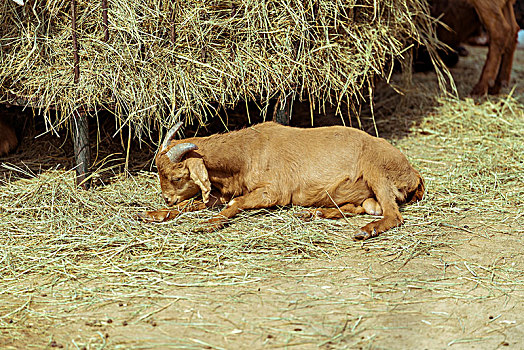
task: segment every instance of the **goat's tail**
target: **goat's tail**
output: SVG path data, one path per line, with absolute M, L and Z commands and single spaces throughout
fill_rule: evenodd
M 425 191 L 425 186 L 424 181 L 421 176 L 418 173 L 419 183 L 416 189 L 408 196 L 407 203 L 412 203 L 418 201 L 419 201 L 423 198 Z

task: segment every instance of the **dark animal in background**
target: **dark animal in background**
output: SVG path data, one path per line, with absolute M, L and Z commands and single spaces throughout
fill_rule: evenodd
M 217 217 L 210 220 L 208 230 L 221 229 L 227 220 L 243 210 L 276 206 L 295 205 L 315 208 L 300 213 L 306 219 L 316 216 L 326 218 L 342 218 L 344 213 L 382 215 L 383 218 L 365 225 L 354 235 L 354 239 L 367 239 L 403 223 L 398 204 L 420 200 L 424 192 L 424 182 L 402 153 L 385 140 L 371 136 L 362 131 L 353 128 L 337 126 L 306 129 L 283 126 L 270 121 L 237 131 L 205 137 L 195 137 L 176 141 L 172 139 L 180 126 L 180 122 L 167 133 L 156 159 L 162 193 L 167 204 L 177 208 L 141 213 L 141 218 L 147 221 L 163 221 L 183 211 L 192 211 L 219 204 L 227 204 Z M 189 202 L 200 190 L 204 202 Z
M 430 0 L 431 10 L 431 15 L 436 18 L 449 27 L 449 29 L 441 25 L 437 25 L 437 36 L 439 40 L 447 45 L 451 49 L 439 49 L 437 53 L 443 61 L 449 67 L 453 67 L 458 63 L 460 55 L 466 55 L 459 45 L 472 35 L 481 29 L 481 25 L 477 14 L 474 8 L 465 0 Z M 433 69 L 433 65 L 431 61 L 430 56 L 426 48 L 422 47 L 415 52 L 414 67 L 415 71 L 428 71 Z
M 520 28 L 520 29 L 524 29 L 524 0 L 517 0 L 513 6 L 516 20 L 517 24 Z
M 457 50 L 459 45 L 479 30 L 482 24 L 489 37 L 489 51 L 479 80 L 470 93 L 476 96 L 499 93 L 501 88 L 509 84 L 514 53 L 516 46 L 519 27 L 516 21 L 513 5 L 516 0 L 430 0 L 432 16 L 438 18 L 450 28 L 447 28 L 441 25 L 437 27 L 437 35 L 439 39 L 453 49 Z M 458 60 L 458 52 L 451 52 L 442 56 L 445 63 L 452 67 Z M 424 66 L 424 59 L 423 54 L 419 60 L 419 69 Z
M 5 121 L 0 117 L 0 156 L 4 156 L 16 148 L 18 144 L 17 136 L 13 128 Z

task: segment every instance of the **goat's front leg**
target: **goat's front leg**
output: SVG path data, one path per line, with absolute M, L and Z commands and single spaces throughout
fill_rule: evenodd
M 306 209 L 298 213 L 296 215 L 306 221 L 308 221 L 316 217 L 320 218 L 329 219 L 336 219 L 344 217 L 344 213 L 351 214 L 361 214 L 365 213 L 365 209 L 361 206 L 357 206 L 351 203 L 347 203 L 337 208 L 316 208 Z
M 173 207 L 152 211 L 144 211 L 137 214 L 138 218 L 139 219 L 145 222 L 163 222 L 171 220 L 175 218 L 182 213 L 187 212 L 191 212 L 201 210 L 223 204 L 224 202 L 220 197 L 211 195 L 210 200 L 207 204 L 200 200 L 191 200 L 193 199 L 186 200 L 178 204 Z
M 307 221 L 315 217 L 327 219 L 338 219 L 344 217 L 344 213 L 353 214 L 362 214 L 366 213 L 370 215 L 378 216 L 382 215 L 382 209 L 377 201 L 373 198 L 368 198 L 360 205 L 355 205 L 350 203 L 345 204 L 337 208 L 322 208 L 306 209 L 298 213 L 297 216 Z
M 257 189 L 242 196 L 232 199 L 222 211 L 215 217 L 209 220 L 205 231 L 212 231 L 223 228 L 230 218 L 236 215 L 241 211 L 251 209 L 267 208 L 278 204 L 276 197 L 270 189 L 266 187 L 262 187 Z

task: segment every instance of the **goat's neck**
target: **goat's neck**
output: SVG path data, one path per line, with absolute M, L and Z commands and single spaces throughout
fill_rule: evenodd
M 202 156 L 210 177 L 216 175 L 220 177 L 227 175 L 231 176 L 240 172 L 241 172 L 246 164 L 244 157 L 245 157 L 245 152 L 243 152 L 243 144 L 241 138 L 234 133 L 232 133 L 225 135 L 219 134 L 201 138 L 188 139 L 183 142 L 192 142 L 196 144 L 199 149 L 198 153 L 202 155 Z

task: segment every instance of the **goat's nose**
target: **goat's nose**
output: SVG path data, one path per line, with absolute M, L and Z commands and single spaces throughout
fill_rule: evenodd
M 163 198 L 166 204 L 169 205 L 169 201 L 170 202 L 168 198 L 164 196 L 163 197 Z

